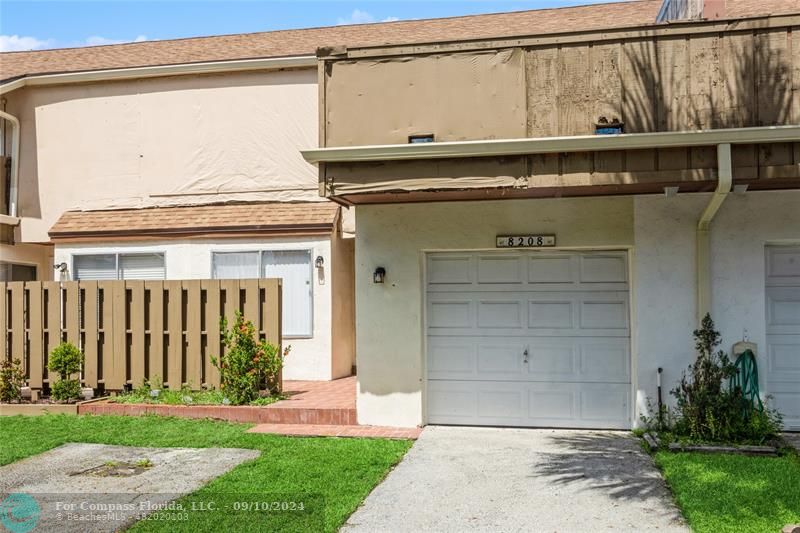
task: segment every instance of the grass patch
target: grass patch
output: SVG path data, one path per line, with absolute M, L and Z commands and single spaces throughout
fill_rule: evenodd
M 780 531 L 785 524 L 800 522 L 800 459 L 795 453 L 777 458 L 765 457 L 755 457 L 726 454 L 675 453 L 663 451 L 656 453 L 655 458 L 674 494 L 678 505 L 694 531 L 698 533 L 760 533 L 768 531 Z
M 3 444 L 0 448 L 0 466 L 46 451 L 67 442 L 81 442 L 136 446 L 171 447 L 227 447 L 259 449 L 262 456 L 241 465 L 180 501 L 188 505 L 210 500 L 231 504 L 246 496 L 280 500 L 304 499 L 308 504 L 303 512 L 240 512 L 231 507 L 214 511 L 189 511 L 189 520 L 181 522 L 140 522 L 132 529 L 137 532 L 258 531 L 336 531 L 372 489 L 402 457 L 411 445 L 410 441 L 371 439 L 301 438 L 245 433 L 250 425 L 214 421 L 156 417 L 47 415 L 32 417 L 0 417 L 0 432 L 3 436 Z
M 220 390 L 206 390 L 194 391 L 187 389 L 176 390 L 164 389 L 151 390 L 147 387 L 141 387 L 111 398 L 110 402 L 124 404 L 154 404 L 177 405 L 229 405 L 225 395 Z M 282 395 L 261 397 L 248 404 L 255 406 L 265 406 L 286 398 Z

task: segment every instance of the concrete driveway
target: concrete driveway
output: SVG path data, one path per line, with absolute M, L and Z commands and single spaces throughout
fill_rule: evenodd
M 373 492 L 342 528 L 345 532 L 464 531 L 533 531 L 540 532 L 638 531 L 689 532 L 672 502 L 669 491 L 649 456 L 642 452 L 638 442 L 627 433 L 559 430 L 472 428 L 432 426 L 427 428 L 405 458 Z

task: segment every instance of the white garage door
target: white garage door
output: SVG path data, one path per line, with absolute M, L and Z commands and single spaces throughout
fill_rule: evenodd
M 766 383 L 768 393 L 773 396 L 773 406 L 783 414 L 785 427 L 789 429 L 800 430 L 800 247 L 768 247 L 766 253 L 766 314 L 767 336 L 766 359 Z
M 573 252 L 515 251 L 497 252 L 435 253 L 427 256 L 427 410 L 429 423 L 558 427 L 630 428 L 630 345 L 627 261 L 626 252 Z

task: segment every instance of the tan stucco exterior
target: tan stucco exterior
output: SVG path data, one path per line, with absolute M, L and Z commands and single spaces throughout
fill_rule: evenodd
M 287 71 L 179 77 L 45 87 L 27 87 L 7 94 L 7 110 L 21 120 L 20 194 L 21 242 L 47 242 L 47 230 L 65 210 L 93 209 L 253 200 L 318 200 L 315 168 L 303 161 L 297 149 L 317 145 L 316 74 L 313 69 Z

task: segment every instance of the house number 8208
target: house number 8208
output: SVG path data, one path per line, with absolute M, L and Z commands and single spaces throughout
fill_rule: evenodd
M 524 247 L 544 247 L 555 246 L 555 235 L 504 235 L 496 237 L 496 247 L 507 247 L 511 248 Z

